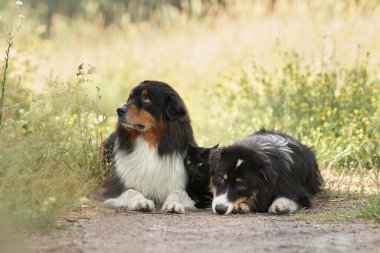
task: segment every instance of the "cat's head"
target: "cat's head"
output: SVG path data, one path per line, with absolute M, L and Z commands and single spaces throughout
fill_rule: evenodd
M 216 145 L 210 148 L 199 147 L 195 146 L 189 144 L 187 147 L 187 152 L 184 161 L 185 166 L 186 170 L 190 177 L 192 177 L 198 179 L 208 179 L 209 177 L 209 169 L 208 160 L 210 151 L 217 148 L 219 144 Z

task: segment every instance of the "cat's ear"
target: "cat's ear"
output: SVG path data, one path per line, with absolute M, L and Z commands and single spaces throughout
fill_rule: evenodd
M 207 156 L 209 155 L 210 151 L 218 148 L 219 144 L 216 144 L 216 145 L 210 148 L 204 148 L 202 152 L 201 153 L 202 155 Z
M 210 150 L 215 149 L 217 149 L 219 147 L 219 143 L 214 146 L 210 148 Z
M 197 147 L 195 143 L 193 143 L 186 141 L 186 148 L 187 154 L 190 150 L 190 152 L 194 152 L 195 151 Z
M 186 141 L 186 146 L 189 147 L 196 148 L 197 146 L 195 143 L 195 142 Z

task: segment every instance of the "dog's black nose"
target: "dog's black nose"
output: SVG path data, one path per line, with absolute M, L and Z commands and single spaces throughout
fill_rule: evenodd
M 127 108 L 125 107 L 120 107 L 117 109 L 117 113 L 118 117 L 123 117 L 127 111 Z
M 218 212 L 216 213 L 221 215 L 225 214 L 228 208 L 227 206 L 220 204 L 219 204 L 215 206 L 215 211 Z

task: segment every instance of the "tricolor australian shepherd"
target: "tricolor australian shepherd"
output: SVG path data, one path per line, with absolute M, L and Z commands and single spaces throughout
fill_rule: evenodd
M 136 211 L 150 211 L 155 208 L 155 204 L 162 205 L 162 211 L 168 212 L 183 213 L 185 209 L 194 207 L 194 203 L 185 191 L 187 178 L 183 162 L 188 143 L 195 145 L 193 134 L 187 110 L 183 101 L 174 89 L 165 83 L 154 81 L 145 81 L 133 89 L 126 103 L 117 109 L 118 120 L 117 129 L 106 141 L 104 145 L 104 157 L 106 162 L 112 165 L 112 174 L 104 194 L 107 204 L 117 207 L 121 206 Z
M 211 180 L 210 184 L 213 195 L 212 210 L 218 214 L 240 213 L 255 212 L 267 212 L 275 214 L 281 214 L 292 213 L 303 207 L 310 207 L 310 199 L 312 195 L 320 191 L 322 181 L 315 156 L 312 150 L 290 136 L 263 130 L 236 142 L 230 146 L 211 150 L 209 158 L 210 174 Z

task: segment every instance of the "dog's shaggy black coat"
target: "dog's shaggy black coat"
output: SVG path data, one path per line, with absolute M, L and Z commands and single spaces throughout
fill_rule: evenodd
M 211 189 L 215 196 L 227 191 L 227 197 L 228 201 L 236 204 L 243 202 L 249 206 L 250 211 L 261 212 L 266 212 L 274 200 L 279 197 L 284 197 L 294 201 L 301 207 L 310 207 L 310 197 L 321 190 L 322 180 L 316 159 L 312 150 L 291 136 L 271 131 L 261 130 L 230 146 L 210 151 L 209 159 L 211 182 Z
M 111 167 L 111 173 L 106 182 L 106 190 L 103 194 L 104 198 L 116 197 L 129 188 L 128 185 L 124 185 L 115 171 L 115 156 L 117 152 L 131 153 L 134 149 L 137 138 L 143 138 L 152 147 L 158 150 L 158 155 L 162 157 L 171 156 L 178 154 L 184 156 L 188 143 L 195 145 L 190 119 L 188 112 L 182 99 L 175 90 L 166 83 L 155 81 L 144 81 L 134 88 L 129 96 L 128 101 L 122 106 L 117 109 L 118 117 L 118 122 L 116 131 L 110 135 L 104 143 L 103 148 L 103 153 L 104 163 Z M 149 125 L 149 131 L 144 131 L 144 129 Z M 145 158 L 141 157 L 142 161 Z

